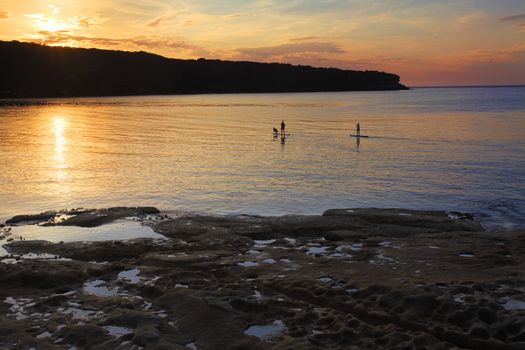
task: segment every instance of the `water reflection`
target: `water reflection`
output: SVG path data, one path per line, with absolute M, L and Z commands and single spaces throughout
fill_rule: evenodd
M 119 205 L 153 205 L 165 209 L 193 210 L 217 213 L 242 213 L 272 215 L 295 213 L 319 213 L 330 207 L 389 206 L 466 211 L 480 211 L 479 207 L 500 198 L 509 199 L 510 204 L 523 203 L 525 123 L 522 112 L 491 113 L 414 111 L 400 108 L 393 111 L 391 106 L 401 106 L 409 94 L 411 103 L 420 102 L 425 91 L 415 90 L 406 93 L 356 93 L 122 97 L 118 98 L 72 99 L 47 106 L 6 108 L 0 109 L 0 218 L 23 213 L 81 206 L 100 207 Z M 281 149 L 268 137 L 274 115 L 286 115 L 295 132 L 290 136 L 277 135 L 273 139 L 281 144 Z M 358 117 L 372 138 L 363 139 L 363 150 L 357 138 L 355 147 L 349 136 Z M 491 98 L 507 99 L 505 89 L 490 89 Z M 430 100 L 439 99 L 446 90 L 433 88 Z M 310 106 L 313 101 L 327 107 Z
M 54 117 L 52 120 L 52 129 L 54 136 L 54 144 L 55 142 L 54 152 L 55 168 L 60 169 L 64 169 L 68 166 L 65 161 L 65 156 L 67 143 L 66 139 L 64 135 L 64 130 L 66 125 L 66 121 L 60 117 Z

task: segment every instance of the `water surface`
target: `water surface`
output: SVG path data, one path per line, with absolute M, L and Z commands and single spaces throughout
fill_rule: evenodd
M 0 106 L 0 222 L 16 214 L 76 207 L 107 207 L 117 205 L 153 205 L 165 210 L 195 211 L 217 214 L 318 214 L 331 207 L 399 207 L 417 209 L 438 209 L 475 212 L 490 227 L 525 227 L 525 87 L 502 88 L 424 88 L 407 91 L 375 92 L 115 97 L 32 100 L 19 101 L 21 106 Z M 284 139 L 272 137 L 272 127 L 277 127 L 283 118 L 291 135 Z M 359 141 L 348 136 L 359 121 L 363 133 L 372 137 Z

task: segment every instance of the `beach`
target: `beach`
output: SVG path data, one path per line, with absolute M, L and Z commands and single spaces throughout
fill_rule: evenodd
M 525 13 L 522 1 L 267 1 L 61 1 L 52 3 L 6 0 L 0 7 L 0 350 L 447 350 L 525 350 L 525 41 Z
M 331 209 L 321 215 L 249 216 L 170 215 L 151 207 L 98 209 L 80 209 L 14 217 L 0 229 L 6 253 L 0 259 L 0 344 L 9 349 L 68 349 L 79 348 L 102 349 L 221 349 L 290 349 L 367 349 L 390 348 L 444 349 L 456 348 L 489 349 L 522 349 L 525 345 L 525 230 L 486 232 L 472 215 L 453 212 L 394 209 Z M 121 240 L 74 240 L 55 237 L 49 241 L 25 239 L 24 233 L 32 227 L 54 230 L 94 230 L 123 222 L 152 229 L 149 237 Z

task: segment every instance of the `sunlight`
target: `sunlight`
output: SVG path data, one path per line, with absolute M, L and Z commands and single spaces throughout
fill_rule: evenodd
M 63 22 L 55 19 L 42 19 L 37 22 L 37 26 L 41 29 L 47 31 L 53 32 L 61 30 L 65 30 L 66 26 Z
M 66 21 L 52 17 L 49 17 L 44 14 L 39 13 L 37 14 L 28 14 L 24 16 L 31 19 L 34 21 L 34 26 L 40 30 L 50 32 L 55 32 L 63 30 L 70 29 L 73 25 L 68 21 Z
M 54 133 L 55 143 L 55 159 L 57 168 L 62 169 L 66 167 L 65 159 L 65 155 L 67 142 L 64 133 L 66 123 L 64 119 L 60 117 L 54 117 L 53 120 L 53 124 L 52 128 Z

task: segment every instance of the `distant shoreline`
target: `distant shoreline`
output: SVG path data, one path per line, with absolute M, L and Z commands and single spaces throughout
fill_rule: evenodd
M 241 92 L 237 93 L 233 92 L 225 92 L 193 93 L 177 93 L 155 94 L 143 94 L 121 95 L 97 95 L 75 96 L 57 96 L 35 97 L 0 97 L 0 107 L 3 106 L 18 105 L 9 102 L 35 100 L 39 102 L 43 100 L 60 99 L 98 98 L 144 97 L 147 96 L 151 97 L 160 96 L 195 96 L 202 95 L 206 96 L 211 95 L 252 95 L 275 94 L 307 94 L 330 93 L 351 93 L 374 92 L 397 92 L 408 91 L 418 89 L 450 89 L 459 88 L 464 89 L 495 88 L 525 88 L 525 85 L 463 85 L 459 86 L 413 86 L 403 90 L 368 90 L 336 91 L 305 91 L 269 92 Z
M 65 97 L 188 94 L 312 92 L 345 91 L 370 91 L 405 90 L 409 88 L 400 83 L 400 77 L 395 74 L 380 71 L 362 70 L 346 70 L 335 68 L 323 68 L 301 65 L 239 61 L 226 61 L 215 59 L 172 59 L 149 53 L 63 47 L 55 47 L 15 41 L 0 41 L 0 66 L 5 67 L 0 85 L 0 97 L 12 98 L 25 97 Z
M 412 86 L 411 89 L 426 88 L 510 88 L 521 87 L 525 87 L 525 84 L 520 84 L 514 85 L 510 84 L 512 85 L 452 85 L 424 86 Z

